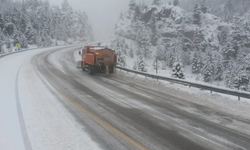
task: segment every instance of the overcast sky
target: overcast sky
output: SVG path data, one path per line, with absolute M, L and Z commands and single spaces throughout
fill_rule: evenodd
M 115 25 L 117 22 L 121 11 L 124 12 L 128 9 L 128 5 L 130 1 L 131 0 L 68 0 L 69 4 L 73 7 L 74 10 L 82 10 L 86 12 L 87 13 L 93 29 L 94 34 L 96 39 L 105 39 L 104 36 L 107 36 L 107 38 L 110 38 L 110 35 L 113 35 L 113 32 Z M 61 6 L 62 1 L 64 0 L 49 0 L 50 4 L 53 5 L 57 5 Z M 153 0 L 144 0 L 145 4 L 152 4 Z M 162 0 L 162 2 L 166 2 L 169 0 Z M 142 0 L 136 0 L 138 1 L 142 1 Z

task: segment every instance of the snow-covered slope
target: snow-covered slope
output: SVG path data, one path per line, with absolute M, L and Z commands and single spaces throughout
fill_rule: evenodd
M 188 12 L 177 6 L 166 4 L 148 6 L 131 1 L 129 9 L 126 13 L 120 15 L 120 19 L 116 26 L 116 37 L 112 42 L 110 47 L 116 50 L 119 56 L 119 60 L 121 65 L 136 69 L 143 71 L 154 71 L 157 65 L 160 72 L 167 72 L 162 74 L 168 76 L 173 75 L 174 69 L 184 73 L 186 79 L 209 83 L 248 91 L 249 79 L 249 63 L 248 55 L 250 55 L 250 32 L 236 24 L 223 22 L 220 18 L 209 13 L 206 9 L 202 9 L 201 5 L 198 1 L 194 3 L 193 10 Z M 184 68 L 174 68 L 176 63 L 181 63 Z M 159 64 L 156 65 L 156 57 Z

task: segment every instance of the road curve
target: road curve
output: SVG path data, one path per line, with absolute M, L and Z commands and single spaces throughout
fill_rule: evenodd
M 102 149 L 111 150 L 124 149 L 128 149 L 177 150 L 201 150 L 222 149 L 246 150 L 250 148 L 250 137 L 249 133 L 250 129 L 250 120 L 235 117 L 229 114 L 217 111 L 207 107 L 188 102 L 170 95 L 166 92 L 164 93 L 140 83 L 132 82 L 127 78 L 123 78 L 120 73 L 108 76 L 98 74 L 91 76 L 84 72 L 76 68 L 76 64 L 74 55 L 77 48 L 65 48 L 60 50 L 48 51 L 36 55 L 32 60 L 33 67 L 45 84 L 49 83 L 48 88 L 56 95 L 58 99 L 89 135 Z

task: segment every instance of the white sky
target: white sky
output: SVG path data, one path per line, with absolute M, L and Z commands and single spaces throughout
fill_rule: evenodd
M 130 0 L 68 0 L 69 4 L 73 7 L 74 10 L 82 10 L 86 12 L 87 12 L 90 21 L 92 26 L 95 37 L 95 39 L 110 39 L 110 38 L 113 34 L 114 27 L 118 20 L 121 11 L 125 12 L 128 8 L 128 3 L 129 5 Z M 61 6 L 62 1 L 64 0 L 49 0 L 50 4 L 53 5 L 57 5 Z M 144 0 L 146 4 L 150 4 L 154 1 L 152 0 Z M 169 0 L 160 0 L 163 2 L 167 2 Z M 136 0 L 139 1 L 141 0 Z

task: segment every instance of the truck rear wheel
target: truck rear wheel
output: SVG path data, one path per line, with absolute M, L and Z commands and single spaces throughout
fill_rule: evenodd
M 93 71 L 91 67 L 89 67 L 88 72 L 89 75 L 92 75 L 93 73 Z
M 81 65 L 82 71 L 85 71 L 85 67 L 83 67 L 83 61 Z

